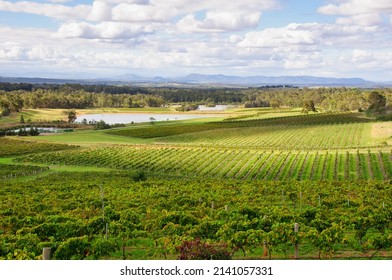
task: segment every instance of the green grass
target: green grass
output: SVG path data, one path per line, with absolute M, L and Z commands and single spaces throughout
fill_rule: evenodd
M 62 120 L 66 121 L 67 119 L 67 115 L 63 112 L 67 111 L 64 109 L 28 109 L 24 110 L 20 111 L 22 112 L 13 113 L 8 116 L 1 118 L 0 119 L 0 124 L 2 125 L 13 124 L 19 124 L 20 122 L 20 117 L 23 116 L 26 122 L 30 120 L 33 122 L 48 122 L 58 120 Z

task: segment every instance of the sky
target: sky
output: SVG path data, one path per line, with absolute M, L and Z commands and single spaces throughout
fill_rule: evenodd
M 295 76 L 304 75 L 341 78 L 358 77 L 373 81 L 392 81 L 392 0 L 384 0 L 196 0 L 38 0 L 32 1 L 0 0 L 0 76 L 46 77 L 57 78 L 111 78 L 129 74 L 145 76 L 181 77 L 192 73 L 246 76 Z

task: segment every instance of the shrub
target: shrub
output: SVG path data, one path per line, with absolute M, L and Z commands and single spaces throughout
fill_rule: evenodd
M 177 249 L 180 254 L 179 259 L 182 260 L 231 260 L 231 254 L 226 243 L 220 243 L 210 244 L 203 242 L 198 238 L 193 241 L 184 241 Z

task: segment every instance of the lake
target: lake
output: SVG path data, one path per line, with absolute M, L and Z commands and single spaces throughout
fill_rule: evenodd
M 154 121 L 165 121 L 184 120 L 200 118 L 204 118 L 213 117 L 213 115 L 197 114 L 150 114 L 146 113 L 142 114 L 138 113 L 137 114 L 131 113 L 118 113 L 112 114 L 108 113 L 104 114 L 87 114 L 78 116 L 76 122 L 81 123 L 85 118 L 88 122 L 86 123 L 103 120 L 106 124 L 114 124 L 138 123 Z

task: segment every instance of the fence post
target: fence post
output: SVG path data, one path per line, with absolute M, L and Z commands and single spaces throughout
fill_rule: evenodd
M 51 248 L 52 247 L 44 247 L 43 250 L 42 260 L 50 260 Z
M 299 257 L 299 246 L 297 242 L 294 244 L 295 248 L 294 255 L 294 259 L 298 259 Z M 300 224 L 296 223 L 294 225 L 294 230 L 295 234 L 297 234 L 299 230 L 299 225 Z
M 263 256 L 266 257 L 268 256 L 268 254 L 267 241 L 264 240 L 263 243 Z
M 300 212 L 302 212 L 302 190 L 300 193 Z

